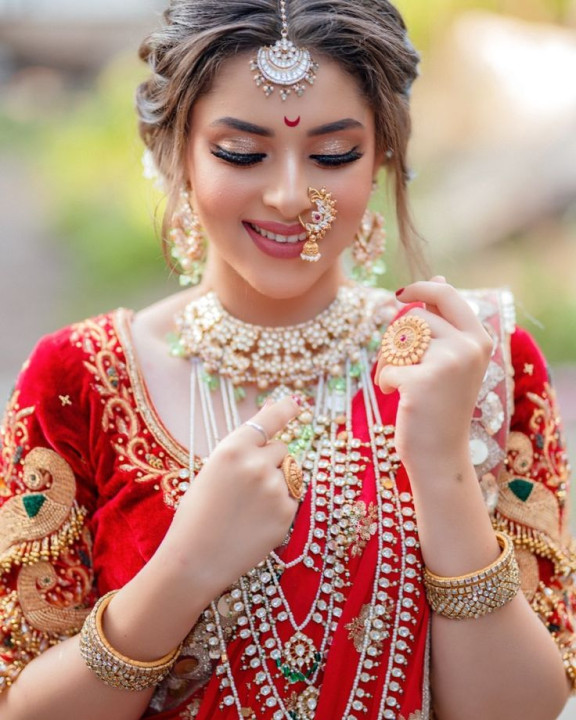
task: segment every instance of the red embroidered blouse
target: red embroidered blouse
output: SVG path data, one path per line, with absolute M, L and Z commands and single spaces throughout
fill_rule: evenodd
M 134 357 L 129 333 L 130 313 L 121 310 L 64 329 L 43 339 L 23 368 L 5 413 L 0 439 L 0 691 L 8 687 L 27 664 L 50 646 L 77 632 L 97 597 L 128 582 L 154 553 L 171 521 L 175 507 L 186 488 L 187 453 L 166 433 L 150 401 Z M 557 642 L 569 675 L 576 684 L 575 598 L 572 577 L 576 564 L 568 527 L 568 466 L 554 394 L 545 360 L 528 333 L 518 329 L 511 337 L 511 361 L 514 377 L 514 397 L 506 460 L 497 478 L 489 473 L 479 473 L 495 528 L 506 530 L 514 539 L 525 594 Z M 207 676 L 203 682 L 189 682 L 158 693 L 148 713 L 167 718 L 194 718 L 199 712 Z M 425 652 L 412 655 L 418 684 L 424 677 Z M 422 698 L 402 712 L 420 712 Z

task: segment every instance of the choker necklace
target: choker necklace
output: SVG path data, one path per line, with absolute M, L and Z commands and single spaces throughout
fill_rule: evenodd
M 202 360 L 206 374 L 228 378 L 236 388 L 246 384 L 254 384 L 263 391 L 279 386 L 295 391 L 300 390 L 324 377 L 336 380 L 342 378 L 346 362 L 359 363 L 359 350 L 366 349 L 370 352 L 377 350 L 383 329 L 390 320 L 391 307 L 387 292 L 370 290 L 366 288 L 342 286 L 332 304 L 313 319 L 293 326 L 275 327 L 263 327 L 247 323 L 232 316 L 224 309 L 215 293 L 211 292 L 190 303 L 176 317 L 176 334 L 170 338 L 171 355 Z
M 177 317 L 172 353 L 191 360 L 191 418 L 199 409 L 200 421 L 191 423 L 189 482 L 194 481 L 197 432 L 204 434 L 209 452 L 242 422 L 238 404 L 242 383 L 266 384 L 266 392 L 273 396 L 291 391 L 306 399 L 309 418 L 294 429 L 294 441 L 282 436 L 290 451 L 300 458 L 307 493 L 287 542 L 210 604 L 184 646 L 185 655 L 198 660 L 197 674 L 188 678 L 203 684 L 214 672 L 219 686 L 216 702 L 222 714 L 242 720 L 315 720 L 330 650 L 337 634 L 353 642 L 352 669 L 341 717 L 358 720 L 372 705 L 384 720 L 398 718 L 407 655 L 413 651 L 421 594 L 415 581 L 419 574 L 418 541 L 411 496 L 395 485 L 399 459 L 394 448 L 394 426 L 384 425 L 370 373 L 381 334 L 396 312 L 396 305 L 386 291 L 343 286 L 330 306 L 311 321 L 288 327 L 267 328 L 248 324 L 228 314 L 213 291 L 188 304 Z M 355 568 L 370 544 L 373 572 L 355 616 L 345 615 L 353 588 Z M 360 395 L 366 412 L 366 433 L 358 433 L 353 421 L 353 404 Z

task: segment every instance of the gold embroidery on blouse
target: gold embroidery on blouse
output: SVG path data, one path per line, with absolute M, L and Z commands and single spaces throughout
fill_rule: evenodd
M 0 476 L 0 497 L 11 495 L 10 485 L 16 480 L 16 471 L 29 444 L 29 433 L 26 421 L 35 411 L 35 407 L 20 408 L 19 403 L 20 392 L 15 390 L 8 404 L 0 433 L 0 451 L 2 458 L 1 466 L 4 472 Z
M 59 638 L 52 638 L 30 627 L 24 618 L 19 601 L 17 592 L 13 590 L 0 597 L 0 646 L 11 655 L 9 664 L 0 662 L 0 692 L 9 687 L 28 663 L 60 640 Z
M 516 546 L 515 552 L 520 572 L 521 582 L 521 589 L 530 603 L 533 600 L 537 592 L 540 580 L 539 575 L 539 568 L 537 559 L 531 551 L 525 548 Z
M 495 528 L 509 533 L 513 538 L 516 547 L 525 549 L 553 563 L 555 576 L 564 576 L 576 570 L 576 556 L 567 533 L 568 528 L 564 526 L 563 508 L 569 469 L 565 449 L 559 432 L 555 396 L 549 385 L 545 385 L 544 394 L 540 396 L 532 393 L 527 396 L 535 407 L 528 425 L 531 435 L 512 431 L 509 437 L 506 467 L 499 477 L 499 499 L 493 522 Z
M 135 481 L 141 483 L 158 482 L 162 490 L 164 502 L 170 507 L 176 507 L 187 486 L 183 465 L 166 452 L 157 441 L 156 433 L 149 433 L 151 413 L 144 413 L 145 426 L 141 421 L 135 405 L 135 394 L 138 410 L 142 412 L 146 404 L 145 399 L 139 398 L 136 387 L 131 379 L 131 373 L 121 358 L 122 348 L 116 335 L 106 330 L 106 323 L 89 320 L 75 326 L 71 341 L 90 357 L 83 363 L 94 379 L 96 389 L 101 396 L 104 407 L 102 426 L 104 431 L 113 435 L 112 445 L 120 461 L 120 470 L 135 473 Z M 133 362 L 132 356 L 126 349 L 127 362 Z M 120 323 L 125 320 L 120 314 Z
M 34 448 L 26 456 L 23 464 L 22 483 L 28 492 L 10 497 L 0 509 L 0 569 L 7 571 L 13 566 L 31 564 L 40 561 L 56 560 L 64 550 L 80 537 L 86 514 L 85 509 L 79 508 L 75 500 L 76 486 L 74 474 L 67 462 L 52 450 L 44 448 Z
M 52 565 L 47 562 L 39 562 L 31 566 L 24 566 L 19 573 L 17 583 L 17 590 L 23 615 L 27 622 L 34 628 L 42 632 L 51 633 L 70 633 L 79 631 L 90 610 L 85 608 L 67 607 L 60 607 L 46 600 L 46 593 L 56 588 L 58 581 L 57 573 Z
M 537 469 L 544 471 L 547 484 L 554 488 L 562 506 L 566 498 L 566 486 L 570 471 L 567 453 L 558 429 L 560 424 L 555 391 L 547 382 L 544 387 L 544 393 L 542 397 L 532 393 L 527 394 L 536 407 L 530 421 L 530 428 L 533 432 L 536 446 L 538 450 L 536 461 Z
M 573 635 L 576 622 L 574 600 L 574 574 L 576 570 L 576 549 L 568 534 L 566 511 L 564 507 L 569 469 L 566 453 L 560 432 L 554 393 L 548 384 L 541 395 L 527 394 L 534 407 L 528 426 L 528 434 L 514 432 L 510 434 L 506 467 L 499 477 L 499 500 L 493 523 L 496 529 L 508 532 L 513 539 L 521 572 L 522 588 L 532 607 L 549 631 L 559 647 L 567 672 L 576 690 L 576 642 Z M 550 561 L 552 574 L 545 582 L 540 580 L 540 561 Z
M 572 687 L 576 692 L 576 642 L 573 629 L 576 625 L 576 615 L 570 601 L 570 597 L 576 590 L 571 576 L 546 585 L 541 581 L 536 594 L 531 603 L 533 609 L 538 615 L 553 637 L 561 652 L 566 672 L 572 683 Z
M 5 662 L 0 662 L 0 692 L 9 687 L 26 665 L 39 655 L 65 638 L 76 634 L 89 610 L 81 608 L 86 602 L 92 586 L 92 571 L 83 564 L 90 561 L 88 557 L 91 544 L 89 534 L 85 528 L 82 539 L 85 548 L 79 551 L 71 548 L 67 549 L 58 561 L 58 571 L 50 563 L 40 562 L 35 565 L 21 567 L 17 581 L 17 590 L 6 591 L 0 599 L 0 654 L 4 655 Z

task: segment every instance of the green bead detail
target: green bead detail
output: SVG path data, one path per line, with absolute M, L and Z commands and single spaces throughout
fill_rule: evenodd
M 216 391 L 220 386 L 220 379 L 218 375 L 213 375 L 209 373 L 204 373 L 203 380 L 211 392 L 212 391 Z
M 23 497 L 22 501 L 27 514 L 30 519 L 32 519 L 36 517 L 40 511 L 46 500 L 45 495 L 37 494 L 32 495 L 27 495 Z
M 508 486 L 515 496 L 523 502 L 526 502 L 532 493 L 534 488 L 533 483 L 522 479 L 515 479 L 510 482 Z
M 339 377 L 331 378 L 328 382 L 328 386 L 330 390 L 336 392 L 345 393 L 346 389 L 346 379 Z
M 180 337 L 176 333 L 171 333 L 166 336 L 166 340 L 168 344 L 169 350 L 170 355 L 174 357 L 184 358 L 187 354 Z
M 361 365 L 359 364 L 352 364 L 350 368 L 350 375 L 351 377 L 356 379 L 360 377 L 361 375 Z
M 235 399 L 238 403 L 239 402 L 243 401 L 246 397 L 246 391 L 244 387 L 240 386 L 236 386 L 234 389 L 234 393 Z

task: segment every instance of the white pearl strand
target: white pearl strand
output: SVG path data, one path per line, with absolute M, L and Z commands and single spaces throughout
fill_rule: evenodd
M 274 584 L 264 590 L 258 582 L 253 589 L 257 591 L 262 590 L 262 598 L 265 605 L 268 617 L 272 617 L 273 611 L 271 606 L 278 598 L 268 599 L 277 593 L 281 594 L 280 601 L 283 606 L 285 618 L 278 616 L 279 620 L 289 619 L 295 633 L 299 632 L 313 619 L 320 596 L 324 591 L 329 597 L 327 617 L 317 621 L 324 629 L 323 637 L 318 651 L 323 657 L 335 628 L 334 617 L 341 615 L 341 608 L 335 608 L 336 598 L 340 598 L 341 605 L 345 597 L 340 593 L 341 585 L 333 592 L 337 578 L 333 582 L 325 582 L 324 575 L 329 566 L 338 563 L 338 559 L 335 555 L 330 563 L 329 543 L 327 541 L 322 574 L 316 596 L 309 613 L 302 624 L 297 624 L 279 583 L 275 579 L 274 567 L 267 563 L 269 580 L 274 580 Z M 276 687 L 276 683 L 269 670 L 265 651 L 260 640 L 260 634 L 256 628 L 256 622 L 250 609 L 255 603 L 248 591 L 249 582 L 243 578 L 241 582 L 245 609 L 250 627 L 250 633 L 241 631 L 241 638 L 252 636 L 253 642 L 245 651 L 251 655 L 250 664 L 251 668 L 262 667 L 262 680 L 260 693 L 265 697 L 264 704 L 270 708 L 280 705 L 280 709 L 275 713 L 274 718 L 291 718 Z M 268 639 L 265 644 L 273 660 L 282 656 L 279 648 L 284 645 L 275 631 L 274 622 L 266 624 L 273 637 Z M 330 441 L 321 441 L 325 446 L 335 447 L 335 419 L 333 410 L 332 415 L 332 436 Z M 331 463 L 331 485 L 335 488 L 335 464 Z M 305 681 L 312 687 L 320 671 L 319 666 L 310 680 Z M 315 708 L 315 698 L 310 698 L 307 705 L 311 709 Z M 321 408 L 326 411 L 331 404 L 339 411 L 343 410 L 333 402 Z M 237 691 L 223 701 L 231 704 L 233 698 L 237 696 Z M 347 397 L 351 403 L 350 383 L 348 383 Z M 225 687 L 233 687 L 228 676 Z M 329 518 L 333 515 L 333 501 L 331 505 Z M 350 416 L 351 406 L 346 416 Z M 253 657 L 255 653 L 259 654 L 257 658 Z M 313 479 L 312 488 L 316 484 Z M 344 566 L 340 563 L 344 572 Z
M 338 575 L 345 572 L 345 568 L 335 553 L 330 552 L 330 543 L 326 541 L 326 547 L 323 555 L 321 573 L 317 591 L 308 613 L 301 623 L 297 623 L 270 560 L 267 561 L 267 566 L 276 591 L 280 598 L 286 616 L 290 623 L 295 634 L 303 631 L 312 620 L 324 627 L 324 634 L 320 645 L 319 652 L 323 657 L 329 643 L 330 631 L 334 629 L 332 625 L 334 617 L 341 617 L 342 608 L 335 606 L 336 595 L 343 588 L 343 582 L 339 579 Z M 319 609 L 320 598 L 323 593 L 328 594 L 329 600 L 327 615 L 325 619 Z M 327 510 L 327 518 L 333 517 L 334 511 L 334 493 L 329 493 L 330 504 Z M 331 423 L 332 431 L 329 446 L 334 447 L 336 441 L 334 416 Z M 274 623 L 270 629 L 279 648 L 283 645 L 278 635 Z M 313 674 L 311 678 L 306 680 L 307 684 L 314 685 L 320 671 L 320 665 Z M 334 488 L 336 477 L 334 464 L 331 468 L 330 484 Z M 264 602 L 270 615 L 272 610 L 264 593 Z M 316 507 L 313 497 L 311 518 L 315 516 Z M 311 486 L 315 496 L 317 484 L 313 479 Z M 306 544 L 310 543 L 310 533 Z M 342 569 L 339 573 L 339 564 Z M 336 593 L 331 591 L 335 589 Z
M 372 678 L 366 671 L 374 667 L 374 654 L 370 653 L 374 623 L 385 610 L 377 606 L 383 580 L 388 585 L 383 566 L 390 553 L 386 552 L 385 541 L 393 545 L 396 538 L 383 530 L 385 522 L 382 500 L 394 501 L 396 520 L 394 524 L 400 533 L 402 547 L 400 592 L 396 604 L 396 620 L 392 634 L 392 645 L 380 707 L 381 717 L 387 720 L 397 718 L 393 708 L 399 703 L 387 690 L 398 685 L 393 678 L 402 678 L 402 665 L 406 662 L 400 651 L 405 647 L 398 638 L 402 630 L 409 632 L 408 624 L 414 621 L 405 605 L 404 580 L 407 568 L 407 555 L 404 528 L 403 503 L 397 492 L 382 489 L 379 484 L 378 501 L 378 537 L 379 557 L 365 633 L 357 670 L 344 717 L 350 720 L 357 720 L 351 711 L 364 711 L 362 699 L 366 694 L 361 685 L 369 683 Z M 191 383 L 191 406 L 195 407 L 195 386 L 199 389 L 203 421 L 210 453 L 218 442 L 217 426 L 211 393 L 205 382 L 201 363 L 194 362 Z M 381 482 L 380 467 L 386 466 L 378 455 L 384 447 L 377 444 L 377 433 L 373 432 L 374 423 L 382 424 L 370 376 L 367 354 L 363 352 L 362 365 L 362 385 L 370 430 L 370 440 L 377 482 Z M 262 666 L 271 694 L 264 703 L 271 708 L 279 705 L 281 709 L 274 714 L 274 719 L 290 718 L 268 669 L 265 649 L 256 643 L 259 658 L 253 657 L 250 662 L 252 668 Z M 227 428 L 229 432 L 240 422 L 232 382 L 225 381 L 221 390 Z M 303 629 L 313 617 L 321 592 L 329 541 L 327 537 L 321 571 L 321 582 L 310 612 L 298 627 L 283 593 L 279 598 L 295 630 Z M 226 676 L 226 686 L 232 694 L 231 699 L 225 697 L 225 705 L 235 704 L 239 720 L 245 717 L 229 663 L 225 662 L 221 667 Z M 323 658 L 329 643 L 330 635 L 334 630 L 335 592 L 329 593 L 328 620 L 320 648 Z M 300 556 L 284 566 L 284 570 L 294 566 L 308 558 L 316 527 L 314 511 L 311 520 L 311 526 L 304 549 Z M 221 656 L 226 657 L 226 639 L 215 602 L 211 604 Z M 347 371 L 346 413 L 348 430 L 351 438 L 351 382 Z M 247 580 L 242 580 L 242 592 L 245 609 L 250 608 Z M 249 615 L 250 634 L 254 638 L 260 638 L 253 616 Z M 269 596 L 264 593 L 267 617 L 272 617 L 273 610 Z M 320 448 L 314 459 L 312 474 L 316 476 L 321 456 Z M 313 493 L 313 508 L 317 508 L 316 481 L 310 485 Z M 333 515 L 334 503 L 332 494 L 330 499 L 329 518 Z M 314 684 L 320 671 L 318 667 L 309 684 Z M 281 647 L 281 642 L 274 627 L 274 640 Z M 281 586 L 276 580 L 273 586 L 276 594 Z M 326 402 L 336 402 L 328 392 Z M 193 440 L 194 432 L 191 428 L 191 451 L 194 446 Z M 278 556 L 274 554 L 273 560 L 281 567 Z M 191 478 L 193 466 L 193 452 L 191 452 Z M 321 406 L 319 391 L 316 408 Z M 269 559 L 268 571 L 274 570 Z M 330 442 L 335 443 L 334 433 Z M 410 501 L 409 495 L 404 501 Z

